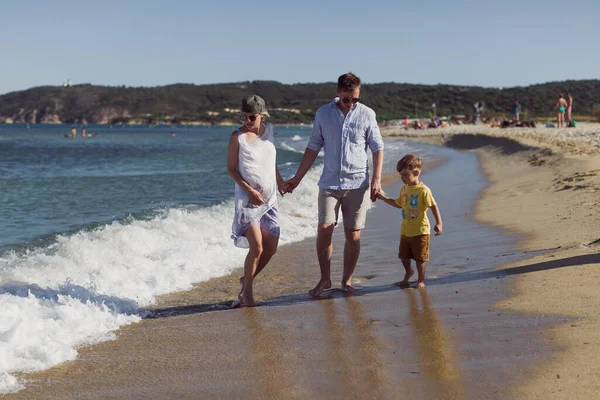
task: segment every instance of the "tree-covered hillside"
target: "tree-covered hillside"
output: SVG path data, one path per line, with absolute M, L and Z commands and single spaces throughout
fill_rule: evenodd
M 245 82 L 205 85 L 179 84 L 149 88 L 95 86 L 87 84 L 64 87 L 48 86 L 10 93 L 0 96 L 0 122 L 27 123 L 208 123 L 233 122 L 243 96 L 254 93 L 264 97 L 274 123 L 310 123 L 318 107 L 332 100 L 335 95 L 335 83 L 282 84 L 273 81 Z M 600 104 L 600 80 L 555 82 L 506 89 L 448 85 L 424 85 L 392 83 L 364 84 L 361 91 L 361 101 L 374 109 L 380 121 L 402 118 L 406 115 L 424 117 L 432 113 L 431 104 L 436 103 L 436 115 L 472 115 L 474 103 L 484 101 L 487 115 L 510 114 L 514 100 L 518 98 L 526 118 L 551 116 L 558 94 L 569 92 L 574 96 L 574 115 L 591 115 L 594 105 Z

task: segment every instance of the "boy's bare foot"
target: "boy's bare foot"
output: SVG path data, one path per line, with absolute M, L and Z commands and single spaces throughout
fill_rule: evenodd
M 417 286 L 415 287 L 418 288 L 425 288 L 425 286 L 426 286 L 424 282 L 418 282 Z
M 403 280 L 397 283 L 397 285 L 401 288 L 408 288 L 409 286 L 409 279 L 414 275 L 414 271 L 411 267 L 410 271 L 408 271 L 406 272 Z
M 397 286 L 400 286 L 398 287 L 405 289 L 403 288 L 408 288 L 409 286 L 409 281 L 407 280 L 403 280 L 399 282 L 397 282 Z
M 309 291 L 309 295 L 316 297 L 320 295 L 324 290 L 331 288 L 332 285 L 331 280 L 325 280 L 321 279 L 314 288 Z

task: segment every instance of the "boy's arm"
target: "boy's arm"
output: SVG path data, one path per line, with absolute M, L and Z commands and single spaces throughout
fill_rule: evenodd
M 385 195 L 384 193 L 380 192 L 378 193 L 377 194 L 377 198 L 384 201 L 386 203 L 396 208 L 403 208 L 397 204 L 395 199 L 393 199 Z
M 435 236 L 441 235 L 443 232 L 441 215 L 438 207 L 436 203 L 429 208 L 432 210 L 436 223 L 435 227 L 434 225 Z

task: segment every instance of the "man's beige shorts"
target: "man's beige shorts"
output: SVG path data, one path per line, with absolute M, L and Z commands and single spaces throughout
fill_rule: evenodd
M 356 230 L 364 229 L 369 198 L 369 187 L 364 188 L 347 190 L 319 189 L 318 202 L 318 218 L 319 224 L 337 224 L 339 211 L 341 206 L 344 225 L 345 229 Z

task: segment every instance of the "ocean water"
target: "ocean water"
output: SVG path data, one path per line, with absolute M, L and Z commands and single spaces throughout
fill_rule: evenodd
M 13 374 L 44 369 L 76 357 L 78 347 L 114 338 L 113 330 L 141 319 L 139 308 L 154 303 L 158 295 L 191 288 L 193 284 L 228 274 L 242 266 L 246 251 L 234 247 L 230 238 L 233 209 L 233 183 L 226 171 L 226 149 L 232 127 L 89 126 L 87 132 L 93 137 L 66 139 L 71 126 L 0 125 L 0 355 L 0 393 L 14 392 L 23 386 Z M 297 242 L 315 234 L 317 183 L 322 167 L 319 159 L 294 193 L 280 200 L 282 232 L 281 244 Z M 298 166 L 310 133 L 310 127 L 278 127 L 276 131 L 277 162 L 284 178 L 291 176 Z M 383 172 L 392 173 L 400 155 L 415 151 L 431 160 L 444 156 L 434 148 L 394 141 L 386 144 L 386 162 Z

